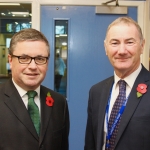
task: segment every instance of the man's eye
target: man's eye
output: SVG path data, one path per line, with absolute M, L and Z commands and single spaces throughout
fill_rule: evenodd
M 37 57 L 36 60 L 41 61 L 45 60 L 44 59 L 43 57 Z
M 115 45 L 118 43 L 115 42 L 111 44 Z
M 133 45 L 135 43 L 133 41 L 129 41 L 128 43 L 127 41 L 127 45 Z
M 23 61 L 27 61 L 31 58 L 27 57 L 21 57 L 19 58 Z
M 118 44 L 118 42 L 112 42 L 111 45 L 113 46 L 117 46 Z

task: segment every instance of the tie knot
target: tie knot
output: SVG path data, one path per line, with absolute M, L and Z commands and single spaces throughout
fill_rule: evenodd
M 37 92 L 35 91 L 29 91 L 27 92 L 28 98 L 34 98 L 37 94 Z
M 125 90 L 126 88 L 126 82 L 124 80 L 120 80 L 118 81 L 119 87 L 120 90 Z

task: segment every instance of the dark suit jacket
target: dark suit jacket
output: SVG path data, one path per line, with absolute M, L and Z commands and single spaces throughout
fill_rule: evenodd
M 141 71 L 136 79 L 130 94 L 126 107 L 122 116 L 120 125 L 115 144 L 115 150 L 150 150 L 150 86 L 149 88 L 150 82 L 150 72 L 148 71 L 142 66 L 142 70 Z M 87 127 L 86 130 L 85 145 L 84 150 L 102 150 L 102 149 L 104 137 L 103 131 L 104 133 L 104 125 L 105 113 L 106 107 L 112 86 L 114 81 L 114 77 L 111 77 L 93 86 L 90 90 L 89 96 L 88 113 Z M 137 93 L 136 89 L 139 83 L 143 83 L 147 85 L 147 92 L 140 97 L 138 98 L 136 94 Z
M 40 90 L 41 100 L 41 127 L 40 136 L 39 138 L 37 134 L 33 124 L 31 120 L 27 110 L 19 94 L 11 80 L 10 80 L 0 87 L 0 150 L 68 150 L 68 143 L 69 125 L 69 121 L 68 108 L 67 103 L 64 97 L 57 93 L 45 87 L 41 86 L 41 92 Z M 51 107 L 46 105 L 46 97 L 48 92 L 50 92 L 52 97 L 54 100 L 54 105 Z

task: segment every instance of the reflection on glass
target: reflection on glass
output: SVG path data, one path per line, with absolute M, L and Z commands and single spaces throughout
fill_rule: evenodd
M 12 14 L 7 11 L 9 10 L 10 12 L 14 11 L 18 12 L 20 11 L 24 12 L 28 11 L 28 13 L 32 13 L 31 10 L 31 4 L 24 3 L 20 3 L 20 6 L 11 6 L 7 5 L 7 9 L 2 5 L 0 5 L 0 20 L 1 24 L 0 29 L 0 84 L 8 80 L 11 76 L 11 71 L 10 66 L 8 62 L 8 56 L 7 58 L 8 53 L 8 49 L 10 44 L 10 41 L 13 35 L 17 32 L 25 28 L 31 28 L 31 17 L 30 15 L 26 16 L 22 15 L 18 15 L 12 16 Z
M 6 31 L 9 32 L 15 32 L 13 33 L 18 32 L 23 29 L 27 28 L 31 28 L 31 23 L 24 23 L 20 22 L 22 23 L 14 22 L 13 23 L 9 24 L 11 23 L 7 24 L 6 25 Z
M 55 88 L 54 90 L 65 96 L 66 96 L 67 86 L 67 58 L 68 42 L 68 21 L 66 20 L 55 20 L 55 78 L 54 85 L 55 83 Z

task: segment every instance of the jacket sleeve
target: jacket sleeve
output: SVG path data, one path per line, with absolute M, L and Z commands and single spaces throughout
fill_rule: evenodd
M 62 144 L 62 149 L 60 150 L 69 150 L 69 142 L 68 138 L 69 134 L 70 126 L 69 114 L 67 100 L 66 103 L 64 111 L 64 128 L 63 135 L 62 139 L 63 137 Z
M 94 136 L 93 132 L 92 117 L 93 117 L 92 114 L 92 100 L 89 95 L 88 107 L 87 111 L 88 115 L 87 119 L 87 123 L 85 137 L 85 141 L 84 150 L 95 150 L 96 149 L 95 146 Z

